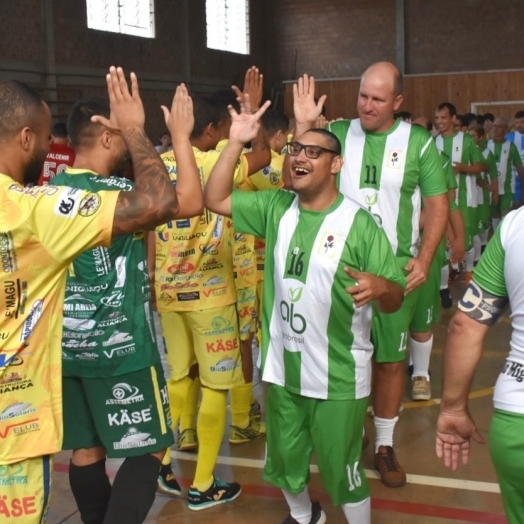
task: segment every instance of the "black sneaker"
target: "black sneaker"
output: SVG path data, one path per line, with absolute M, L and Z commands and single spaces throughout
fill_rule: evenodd
M 321 507 L 319 501 L 313 501 L 312 504 L 312 516 L 309 524 L 324 524 L 326 521 L 326 516 Z M 281 522 L 281 524 L 300 524 L 289 514 L 284 521 Z
M 221 504 L 230 502 L 236 499 L 241 493 L 241 486 L 237 483 L 226 483 L 215 477 L 212 485 L 206 492 L 201 492 L 194 488 L 190 488 L 188 495 L 188 505 L 189 509 L 197 511 L 209 508 Z
M 444 309 L 448 309 L 452 307 L 452 298 L 448 287 L 440 290 L 440 292 L 441 304 Z
M 173 473 L 170 465 L 161 465 L 161 466 L 157 482 L 158 483 L 157 490 L 159 493 L 173 497 L 177 497 L 181 496 L 182 492 L 181 488 L 176 479 Z

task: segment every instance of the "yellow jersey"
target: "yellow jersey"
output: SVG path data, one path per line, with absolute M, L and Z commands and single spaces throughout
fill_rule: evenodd
M 171 221 L 155 230 L 155 292 L 158 312 L 193 311 L 219 307 L 236 303 L 232 254 L 233 231 L 231 219 L 205 210 L 201 216 L 186 219 Z M 203 189 L 220 155 L 220 151 L 214 150 L 204 152 L 194 147 L 193 149 Z M 247 158 L 241 154 L 234 175 L 234 184 L 239 185 L 246 179 L 248 170 Z M 176 183 L 177 167 L 175 156 L 171 150 L 161 156 L 173 181 Z
M 118 192 L 92 193 L 68 187 L 46 186 L 25 188 L 6 175 L 0 174 L 0 252 L 2 267 L 0 274 L 0 464 L 8 464 L 34 457 L 55 453 L 61 449 L 62 437 L 62 382 L 61 365 L 62 313 L 67 269 L 72 260 L 83 250 L 99 245 L 109 246 Z

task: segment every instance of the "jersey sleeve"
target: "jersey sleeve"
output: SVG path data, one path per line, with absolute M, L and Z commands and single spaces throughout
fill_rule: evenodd
M 237 161 L 234 172 L 233 183 L 235 186 L 239 186 L 245 182 L 248 177 L 248 162 L 245 154 L 241 154 Z M 210 175 L 220 156 L 221 152 L 213 150 L 206 152 L 203 156 L 202 171 L 205 183 L 206 183 Z
M 480 149 L 476 144 L 472 137 L 466 133 L 464 136 L 464 140 L 467 140 L 468 144 L 467 143 L 469 158 L 470 165 L 478 163 L 484 164 L 484 158 Z
M 61 261 L 69 261 L 83 251 L 96 246 L 110 246 L 114 215 L 119 191 L 108 191 L 97 193 L 93 193 L 69 187 L 56 187 L 56 192 L 40 193 L 35 196 L 25 196 L 24 200 L 28 211 L 28 224 L 38 240 L 55 259 Z M 33 199 L 32 202 L 26 199 Z
M 235 190 L 232 194 L 232 215 L 235 231 L 252 234 L 264 238 L 266 235 L 266 231 L 268 220 L 268 211 L 274 196 L 279 192 L 269 190 L 265 191 L 251 192 Z
M 440 154 L 442 161 L 443 167 L 445 175 L 446 184 L 448 190 L 453 189 L 457 189 L 458 185 L 454 174 L 451 166 L 451 162 L 449 158 L 444 152 Z
M 511 142 L 510 147 L 510 154 L 511 160 L 514 166 L 517 167 L 522 167 L 522 160 L 520 156 L 519 152 L 515 144 Z
M 484 290 L 494 295 L 504 297 L 508 295 L 506 287 L 504 272 L 505 252 L 501 239 L 501 231 L 506 218 L 499 226 L 490 240 L 476 267 L 474 269 L 472 279 Z
M 435 142 L 426 131 L 421 138 L 423 141 L 419 160 L 420 176 L 420 186 L 422 195 L 425 197 L 437 196 L 447 192 L 447 187 L 444 170 L 442 166 L 442 160 L 438 152 Z
M 361 262 L 361 266 L 360 270 L 381 277 L 398 284 L 404 289 L 406 285 L 406 280 L 401 269 L 398 264 L 390 243 L 383 229 L 378 225 L 370 214 L 364 210 L 357 211 L 357 220 L 353 227 L 356 227 L 361 237 L 358 246 L 360 251 L 359 258 Z

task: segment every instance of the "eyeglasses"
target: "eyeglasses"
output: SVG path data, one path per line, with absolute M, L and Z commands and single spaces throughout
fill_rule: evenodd
M 326 152 L 331 153 L 336 155 L 340 155 L 340 153 L 336 151 L 332 150 L 316 145 L 305 145 L 295 141 L 295 142 L 287 142 L 287 152 L 292 156 L 298 156 L 303 149 L 307 158 L 313 159 L 317 159 L 322 153 Z

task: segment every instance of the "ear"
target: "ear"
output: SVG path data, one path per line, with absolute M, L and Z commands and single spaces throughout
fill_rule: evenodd
M 28 127 L 24 127 L 19 133 L 19 142 L 21 146 L 24 151 L 29 151 L 31 148 L 34 141 L 34 137 L 35 135 L 33 131 Z
M 110 149 L 112 140 L 111 134 L 109 131 L 105 130 L 100 136 L 100 141 L 103 147 L 107 149 Z
M 332 174 L 336 174 L 341 170 L 343 163 L 343 156 L 339 155 L 333 158 L 331 165 L 331 172 Z
M 394 111 L 397 111 L 399 109 L 403 102 L 403 95 L 399 94 L 395 99 L 393 107 L 394 109 Z

